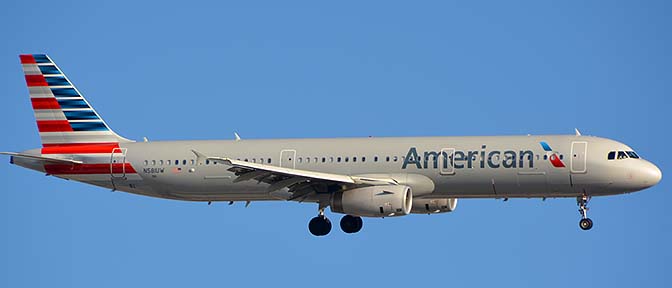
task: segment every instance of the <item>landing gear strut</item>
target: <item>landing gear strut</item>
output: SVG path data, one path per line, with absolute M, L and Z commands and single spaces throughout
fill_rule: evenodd
M 579 213 L 581 214 L 582 218 L 579 222 L 579 227 L 583 230 L 590 230 L 593 226 L 593 221 L 589 218 L 587 216 L 587 212 L 589 209 L 587 206 L 588 202 L 590 199 L 590 197 L 584 194 L 585 195 L 577 197 L 577 204 L 579 207 Z
M 325 207 L 320 207 L 318 216 L 311 219 L 309 223 L 309 229 L 311 233 L 316 236 L 323 236 L 327 235 L 331 231 L 332 225 L 330 220 L 324 215 L 324 211 Z
M 346 233 L 350 234 L 359 232 L 363 226 L 363 222 L 361 218 L 361 217 L 356 216 L 347 215 L 343 216 L 340 222 L 341 229 Z

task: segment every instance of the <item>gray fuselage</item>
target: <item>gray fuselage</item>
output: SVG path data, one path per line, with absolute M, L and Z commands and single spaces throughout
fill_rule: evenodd
M 397 179 L 409 179 L 408 186 L 421 185 L 412 181 L 418 177 L 430 179 L 434 187 L 423 186 L 419 189 L 432 190 L 415 194 L 424 198 L 498 198 L 521 197 L 566 197 L 611 195 L 638 191 L 654 185 L 660 180 L 660 169 L 646 160 L 629 158 L 608 160 L 608 153 L 612 151 L 633 151 L 630 147 L 616 141 L 598 137 L 566 135 L 546 136 L 429 137 L 385 138 L 294 139 L 222 141 L 166 141 L 125 143 L 121 145 L 125 155 L 78 155 L 76 160 L 95 161 L 89 157 L 107 157 L 106 162 L 129 162 L 137 173 L 132 175 L 126 171 L 100 177 L 81 175 L 58 175 L 62 177 L 118 190 L 155 197 L 194 201 L 244 201 L 289 199 L 292 195 L 286 190 L 267 192 L 267 184 L 256 181 L 233 182 L 236 176 L 227 165 L 213 161 L 198 163 L 192 149 L 206 154 L 302 170 L 348 175 L 393 175 Z M 16 158 L 15 164 L 42 171 L 39 167 L 32 165 L 30 160 Z M 551 160 L 554 154 L 565 167 L 555 167 Z M 553 149 L 544 149 L 542 142 Z

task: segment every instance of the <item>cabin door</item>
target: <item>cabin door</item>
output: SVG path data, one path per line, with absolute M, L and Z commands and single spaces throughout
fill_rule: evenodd
M 576 174 L 582 174 L 587 172 L 587 142 L 572 142 L 571 157 L 570 161 L 571 173 Z
M 295 169 L 295 166 L 296 150 L 286 149 L 288 150 L 282 150 L 280 154 L 280 159 L 279 163 L 280 167 L 290 168 Z
M 438 155 L 439 159 L 438 160 L 439 170 L 441 175 L 454 175 L 455 173 L 455 168 L 453 162 L 454 155 L 455 151 L 455 148 L 442 148 L 441 151 L 440 155 Z M 435 159 L 431 159 L 429 160 L 433 160 Z
M 127 148 L 114 148 L 111 153 L 110 164 L 110 173 L 113 178 L 126 178 L 126 158 Z

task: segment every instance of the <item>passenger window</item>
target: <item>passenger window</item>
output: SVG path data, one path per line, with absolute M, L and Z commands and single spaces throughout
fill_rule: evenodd
M 342 158 L 341 157 L 337 157 L 337 162 L 339 162 L 340 163 Z
M 175 162 L 175 165 L 179 165 L 179 160 L 175 160 L 174 164 Z
M 159 160 L 159 165 L 163 166 L 164 165 L 164 161 L 163 160 Z
M 263 164 L 264 163 L 264 159 L 262 158 L 260 158 L 260 163 Z
M 148 160 L 144 160 L 144 165 L 147 166 L 148 164 Z
M 353 157 L 353 162 L 357 162 L 357 157 Z
M 362 162 L 365 162 L 366 161 L 366 157 L 364 155 L 361 159 Z
M 188 160 L 183 160 L 183 165 L 185 165 L 186 167 L 187 161 Z
M 306 163 L 310 163 L 310 157 L 306 157 Z
M 244 162 L 249 162 L 247 157 L 246 159 L 245 157 Z M 291 157 L 289 160 L 291 161 Z
M 389 162 L 390 161 L 390 157 L 388 156 L 386 156 L 386 162 Z
M 271 158 L 268 158 L 267 161 L 268 164 L 271 164 Z
M 378 156 L 374 156 L 374 162 L 377 162 L 378 160 Z
M 616 155 L 616 152 L 614 151 L 612 151 L 608 153 L 607 159 L 610 160 L 614 160 Z
M 326 162 L 326 158 L 324 157 L 322 157 L 322 163 L 325 163 Z
M 190 165 L 194 165 L 195 164 L 195 160 L 193 159 L 190 160 Z
M 332 164 L 334 161 L 334 157 L 329 157 L 329 160 Z
M 299 163 L 302 163 L 302 157 L 299 157 L 298 160 Z
M 626 159 L 628 158 L 627 154 L 623 151 L 618 151 L 618 157 L 619 161 L 621 159 Z
M 206 159 L 205 164 L 208 165 L 210 164 L 210 161 Z
M 394 162 L 397 162 L 398 158 L 397 156 L 394 156 L 393 159 Z
M 155 166 L 156 164 L 156 160 L 152 160 L 152 166 Z
M 318 157 L 314 157 L 314 163 L 318 163 Z
M 345 162 L 347 162 L 349 161 L 349 157 L 345 157 L 344 161 L 345 159 Z

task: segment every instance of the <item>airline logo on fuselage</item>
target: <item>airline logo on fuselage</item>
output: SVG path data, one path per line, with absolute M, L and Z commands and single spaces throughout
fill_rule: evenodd
M 491 151 L 487 151 L 487 145 L 482 145 L 481 150 L 474 150 L 468 151 L 456 150 L 450 154 L 444 150 L 439 152 L 435 151 L 425 151 L 419 154 L 416 147 L 410 147 L 405 158 L 403 160 L 402 169 L 406 169 L 410 166 L 419 169 L 438 169 L 440 161 L 443 170 L 452 167 L 456 169 L 472 169 L 477 167 L 486 168 L 534 168 L 534 152 L 531 150 L 522 150 L 516 151 L 512 150 L 498 151 L 500 150 Z
M 480 150 L 471 150 L 467 151 L 448 149 L 444 149 L 439 152 L 435 151 L 425 151 L 421 153 L 417 151 L 416 147 L 410 147 L 406 155 L 403 159 L 402 169 L 406 169 L 409 167 L 414 167 L 418 169 L 440 169 L 448 169 L 452 168 L 457 169 L 490 168 L 534 168 L 534 152 L 531 150 L 498 150 L 488 151 L 485 143 Z M 553 151 L 548 143 L 542 141 L 540 144 L 546 154 L 545 158 L 556 168 L 564 168 L 566 164 L 559 158 L 559 152 Z
M 543 141 L 539 143 L 547 153 L 546 157 L 547 156 L 549 160 L 549 161 L 554 167 L 559 168 L 564 168 L 565 166 L 564 162 L 560 159 L 558 155 L 559 153 L 555 151 L 553 151 L 549 144 Z

